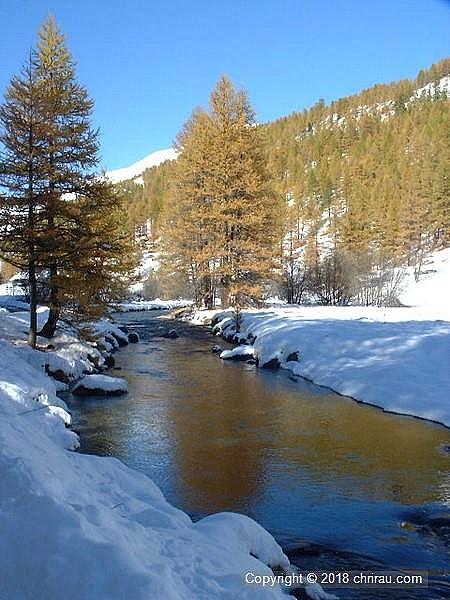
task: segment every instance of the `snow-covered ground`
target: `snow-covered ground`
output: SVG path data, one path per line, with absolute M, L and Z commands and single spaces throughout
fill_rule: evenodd
M 286 598 L 269 565 L 290 571 L 289 561 L 271 535 L 255 522 L 242 515 L 221 512 L 194 523 L 186 514 L 170 505 L 149 478 L 128 468 L 116 459 L 73 453 L 79 444 L 78 435 L 68 428 L 71 420 L 65 404 L 55 393 L 67 385 L 48 376 L 49 369 L 72 381 L 102 365 L 105 353 L 123 341 L 125 334 L 106 320 L 91 329 L 91 341 L 81 341 L 72 327 L 66 325 L 42 350 L 32 350 L 25 343 L 29 314 L 25 312 L 10 312 L 0 309 L 0 598 L 6 600 L 110 600 L 121 599 L 208 600 Z M 308 587 L 310 598 L 328 598 L 316 585 Z M 252 584 L 258 576 L 265 577 L 266 586 Z M 47 317 L 46 309 L 40 309 L 39 320 L 41 325 Z
M 172 309 L 191 305 L 193 301 L 184 299 L 164 300 L 157 298 L 155 300 L 145 301 L 123 302 L 117 305 L 118 310 L 122 312 L 135 312 L 140 311 L 163 310 L 170 310 Z
M 406 306 L 397 308 L 308 306 L 282 307 L 244 311 L 238 343 L 251 343 L 260 367 L 276 358 L 282 368 L 359 400 L 377 405 L 387 410 L 438 421 L 450 426 L 450 267 L 450 248 L 433 255 L 427 263 L 419 281 L 415 282 L 412 273 L 408 272 L 401 299 Z M 233 319 L 230 314 L 217 311 L 198 311 L 192 320 L 198 323 L 211 321 L 215 317 L 217 334 L 233 335 Z

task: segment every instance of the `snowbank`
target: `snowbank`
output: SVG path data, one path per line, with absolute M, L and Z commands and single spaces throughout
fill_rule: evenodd
M 419 312 L 411 308 L 382 309 L 357 307 L 295 307 L 243 312 L 240 337 L 254 338 L 253 352 L 260 366 L 277 359 L 281 367 L 350 397 L 382 407 L 390 411 L 422 417 L 450 425 L 450 405 L 448 401 L 450 386 L 450 322 L 422 320 Z M 224 316 L 215 329 L 228 337 L 233 330 L 233 318 Z M 200 321 L 198 314 L 195 321 Z
M 306 306 L 274 307 L 263 310 L 244 311 L 240 332 L 234 341 L 241 344 L 243 340 L 253 342 L 253 354 L 259 365 L 276 364 L 296 374 L 358 400 L 374 404 L 390 411 L 426 418 L 450 426 L 450 303 L 448 299 L 450 291 L 450 248 L 430 256 L 419 281 L 414 280 L 412 269 L 408 270 L 401 301 L 410 306 L 395 308 Z M 230 339 L 234 332 L 234 323 L 230 312 L 212 311 L 197 311 L 192 320 L 198 324 L 214 321 L 214 332 Z M 241 346 L 230 352 L 240 353 Z M 222 359 L 232 355 L 221 353 Z
M 241 335 L 256 337 L 253 348 L 259 366 L 277 359 L 281 367 L 356 399 L 376 405 L 390 411 L 422 417 L 450 425 L 450 405 L 448 401 L 450 386 L 450 322 L 418 320 L 414 309 L 384 309 L 349 307 L 297 307 L 291 308 L 243 312 Z M 232 330 L 232 317 L 221 320 L 221 330 L 228 336 Z
M 407 306 L 414 307 L 420 311 L 423 318 L 427 317 L 431 319 L 439 319 L 450 321 L 450 248 L 436 252 L 429 256 L 424 262 L 419 280 L 415 281 L 413 268 L 409 267 L 406 271 L 405 281 L 403 283 L 403 290 L 400 296 L 401 302 Z

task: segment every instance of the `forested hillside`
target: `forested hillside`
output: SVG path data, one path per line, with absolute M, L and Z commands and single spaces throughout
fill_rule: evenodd
M 375 86 L 356 95 L 327 104 L 320 100 L 309 109 L 260 126 L 267 166 L 283 226 L 279 234 L 278 263 L 272 279 L 287 300 L 297 302 L 312 294 L 320 301 L 327 303 L 344 303 L 353 297 L 364 303 L 383 303 L 392 301 L 395 295 L 397 266 L 414 265 L 419 273 L 425 253 L 448 244 L 450 149 L 450 59 L 446 59 L 421 72 L 416 79 Z M 133 229 L 150 220 L 152 236 L 155 240 L 169 208 L 178 202 L 173 181 L 175 161 L 168 161 L 144 172 L 144 186 L 129 182 L 120 184 L 127 194 L 130 218 Z M 170 235 L 170 229 L 166 228 L 165 235 Z

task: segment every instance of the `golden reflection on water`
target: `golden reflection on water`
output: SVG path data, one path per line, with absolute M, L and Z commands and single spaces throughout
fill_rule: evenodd
M 243 510 L 276 495 L 280 490 L 297 498 L 303 493 L 327 498 L 331 503 L 334 498 L 395 502 L 407 505 L 450 501 L 449 471 L 450 455 L 441 450 L 442 445 L 450 443 L 450 431 L 438 425 L 412 418 L 392 415 L 304 383 L 290 381 L 285 373 L 268 373 L 246 365 L 223 362 L 208 350 L 215 343 L 212 337 L 198 339 L 183 336 L 176 340 L 159 339 L 122 349 L 115 357 L 123 371 L 116 373 L 129 379 L 129 394 L 125 398 L 84 402 L 80 414 L 85 424 L 82 439 L 97 454 L 112 454 L 153 477 L 168 495 L 169 499 L 194 514 L 222 510 Z
M 245 365 L 225 363 L 209 352 L 191 354 L 193 341 L 181 338 L 172 342 L 162 341 L 164 352 L 130 348 L 123 350 L 119 358 L 131 386 L 119 434 L 130 451 L 153 452 L 152 460 L 160 463 L 160 467 L 173 470 L 177 497 L 193 511 L 237 510 L 260 499 L 271 485 L 276 485 L 281 481 L 295 492 L 299 483 L 314 484 L 325 490 L 327 485 L 333 484 L 335 493 L 341 496 L 415 504 L 448 500 L 449 457 L 439 447 L 450 440 L 449 431 L 440 426 L 408 417 L 395 416 L 322 390 L 314 391 L 308 385 L 291 383 L 284 374 L 263 373 Z M 141 412 L 145 403 L 145 424 Z M 151 446 L 145 449 L 144 439 Z

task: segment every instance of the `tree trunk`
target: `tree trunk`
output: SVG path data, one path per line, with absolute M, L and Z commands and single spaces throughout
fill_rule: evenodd
M 36 270 L 36 255 L 34 238 L 36 233 L 35 230 L 35 206 L 33 180 L 34 170 L 33 154 L 34 138 L 34 129 L 32 119 L 32 115 L 30 115 L 31 120 L 28 132 L 28 227 L 28 269 L 29 291 L 30 313 L 30 325 L 28 339 L 28 343 L 32 348 L 36 348 L 37 326 L 37 293 Z M 30 85 L 31 83 L 31 52 L 30 54 L 29 64 L 30 66 Z
M 30 325 L 28 339 L 28 343 L 32 348 L 36 348 L 37 324 L 37 293 L 36 272 L 34 260 L 34 257 L 30 259 L 28 272 L 29 284 L 30 308 Z
M 49 339 L 54 335 L 60 314 L 59 291 L 56 282 L 57 270 L 56 265 L 50 265 L 50 309 L 47 321 L 42 329 L 38 334 Z

